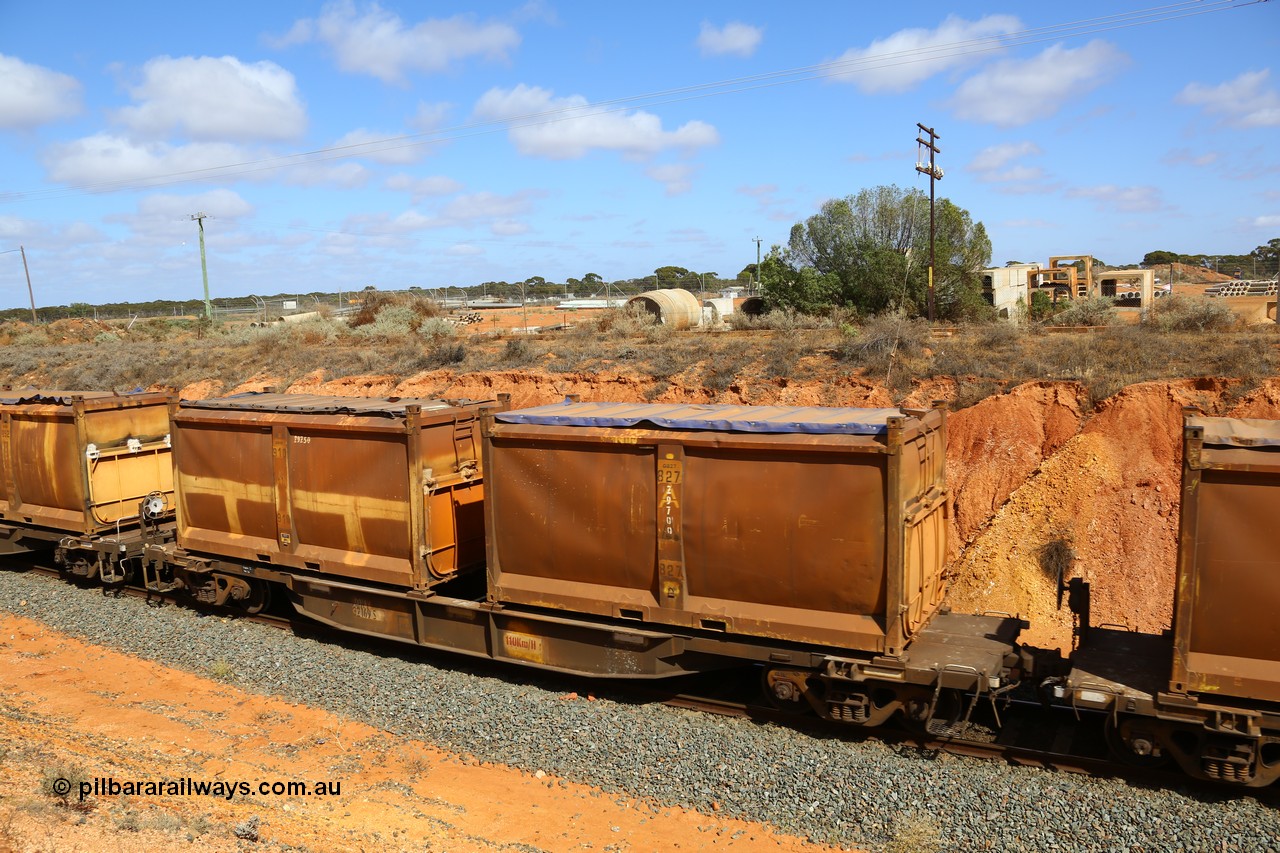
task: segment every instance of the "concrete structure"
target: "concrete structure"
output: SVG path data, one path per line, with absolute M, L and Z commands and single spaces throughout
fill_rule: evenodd
M 685 329 L 700 326 L 703 316 L 702 305 L 695 295 L 684 289 L 673 288 L 648 291 L 628 299 L 627 306 L 639 305 L 659 322 L 677 329 Z
M 1017 317 L 1019 304 L 1025 305 L 1027 301 L 1027 272 L 1038 268 L 1038 264 L 1015 264 L 1009 266 L 984 270 L 982 274 L 983 296 L 997 311 L 999 316 L 1004 319 L 1013 319 Z
M 983 296 L 994 307 L 1001 318 L 1012 319 L 1018 315 L 1019 305 L 1028 305 L 1032 294 L 1037 291 L 1044 293 L 1054 301 L 1106 297 L 1114 299 L 1118 307 L 1148 309 L 1156 298 L 1154 270 L 1146 269 L 1095 271 L 1092 255 L 1053 256 L 1046 268 L 1036 264 L 1017 264 L 983 271 Z

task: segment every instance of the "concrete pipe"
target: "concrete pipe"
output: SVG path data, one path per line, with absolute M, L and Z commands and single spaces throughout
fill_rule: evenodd
M 662 289 L 643 293 L 629 299 L 627 303 L 628 308 L 634 304 L 641 306 L 659 322 L 677 329 L 686 329 L 699 326 L 702 318 L 702 307 L 695 295 L 684 289 Z

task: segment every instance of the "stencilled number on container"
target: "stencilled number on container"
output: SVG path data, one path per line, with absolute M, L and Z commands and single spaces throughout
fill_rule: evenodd
M 358 618 L 374 622 L 379 622 L 383 621 L 384 613 L 381 609 L 373 607 L 363 602 L 357 601 L 352 604 L 351 610 L 353 615 Z
M 312 436 L 302 435 L 293 435 L 293 443 L 298 444 L 310 444 L 312 440 Z
M 675 540 L 679 538 L 680 515 L 680 486 L 682 478 L 682 461 L 674 459 L 659 459 L 657 468 L 658 490 L 658 515 L 659 535 L 660 539 Z

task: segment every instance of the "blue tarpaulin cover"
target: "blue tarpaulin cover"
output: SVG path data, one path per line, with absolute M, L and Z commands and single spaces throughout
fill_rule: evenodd
M 887 418 L 903 416 L 897 408 L 789 407 L 721 405 L 689 405 L 573 402 L 567 399 L 561 403 L 495 414 L 496 420 L 506 423 L 557 426 L 605 427 L 629 427 L 644 423 L 664 428 L 762 433 L 785 433 L 879 435 L 887 431 Z

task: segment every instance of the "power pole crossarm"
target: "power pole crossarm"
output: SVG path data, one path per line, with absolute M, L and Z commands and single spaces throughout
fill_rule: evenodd
M 936 166 L 935 157 L 941 150 L 936 144 L 936 140 L 941 138 L 934 129 L 917 122 L 918 129 L 929 136 L 928 142 L 918 135 L 916 142 L 929 150 L 929 158 L 927 166 L 922 160 L 916 163 L 916 171 L 929 176 L 930 180 L 930 255 L 928 273 L 927 309 L 928 321 L 932 324 L 935 320 L 935 290 L 934 281 L 935 259 L 935 182 L 943 178 L 943 171 Z

